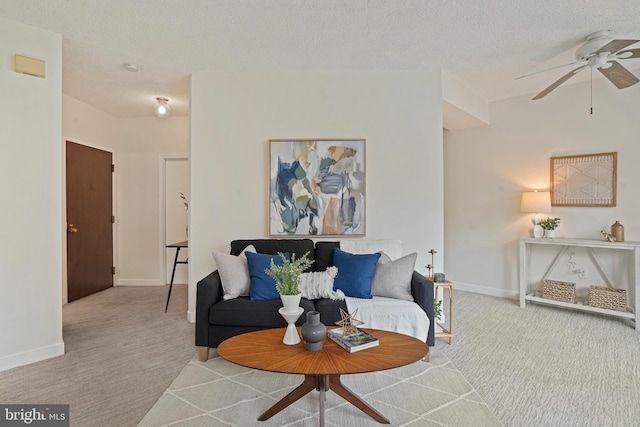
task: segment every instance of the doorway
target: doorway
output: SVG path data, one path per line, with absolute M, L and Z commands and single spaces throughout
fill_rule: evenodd
M 188 157 L 176 155 L 177 156 L 161 156 L 162 172 L 163 203 L 160 211 L 165 215 L 161 225 L 164 231 L 160 234 L 164 236 L 162 244 L 163 258 L 163 272 L 164 284 L 170 283 L 176 252 L 176 248 L 166 248 L 166 245 L 181 242 L 188 240 L 188 213 L 190 199 L 189 188 L 189 164 Z M 188 269 L 186 264 L 177 264 L 173 284 L 188 284 Z M 180 250 L 179 258 L 182 262 L 187 259 L 188 250 Z
M 66 140 L 66 198 L 67 232 L 67 287 L 68 303 L 113 286 L 113 222 L 112 153 L 72 142 Z

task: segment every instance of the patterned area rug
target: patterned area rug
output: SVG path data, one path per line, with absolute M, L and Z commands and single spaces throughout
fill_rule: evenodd
M 183 370 L 138 426 L 255 426 L 272 427 L 295 426 L 319 426 L 319 404 L 317 392 L 312 392 L 267 421 L 257 421 L 258 416 L 300 384 L 304 377 L 253 370 L 233 364 L 219 357 L 213 349 L 213 357 L 203 364 L 195 357 Z M 389 419 L 394 426 L 498 426 L 502 425 L 478 394 L 446 356 L 432 347 L 430 362 L 420 361 L 404 367 L 373 373 L 346 375 L 342 377 L 343 383 Z M 325 425 L 335 427 L 380 426 L 377 422 L 332 392 L 327 392 Z

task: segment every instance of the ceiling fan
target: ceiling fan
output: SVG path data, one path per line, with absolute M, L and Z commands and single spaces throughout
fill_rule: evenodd
M 577 64 L 581 64 L 563 76 L 534 97 L 533 100 L 541 99 L 576 74 L 588 67 L 595 68 L 618 88 L 622 89 L 638 83 L 639 79 L 617 61 L 618 60 L 633 58 L 640 58 L 640 48 L 623 50 L 628 47 L 640 41 L 639 40 L 614 39 L 609 36 L 610 30 L 595 32 L 586 37 L 586 42 L 574 53 L 577 61 L 518 77 L 518 79 L 554 69 Z

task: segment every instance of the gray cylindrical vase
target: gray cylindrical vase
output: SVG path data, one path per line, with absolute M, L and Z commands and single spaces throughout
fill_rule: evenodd
M 317 311 L 309 311 L 306 316 L 307 320 L 302 326 L 300 332 L 303 339 L 305 349 L 311 351 L 317 351 L 322 349 L 323 345 L 323 340 L 327 334 L 325 325 L 320 322 L 320 313 Z

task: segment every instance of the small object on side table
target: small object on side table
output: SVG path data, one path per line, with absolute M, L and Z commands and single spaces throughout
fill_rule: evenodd
M 442 331 L 435 331 L 435 337 L 441 337 L 448 338 L 449 344 L 451 345 L 453 337 L 453 327 L 454 287 L 454 283 L 450 281 L 446 280 L 443 282 L 434 282 L 435 300 L 439 300 L 439 292 L 440 288 L 447 288 L 449 291 L 449 325 L 447 329 L 443 324 L 436 322 L 436 325 L 442 329 Z
M 283 339 L 283 343 L 289 345 L 293 345 L 297 344 L 301 341 L 296 328 L 295 323 L 296 321 L 304 311 L 303 307 L 298 307 L 297 311 L 293 313 L 289 313 L 285 311 L 284 307 L 280 307 L 279 312 L 286 321 L 287 321 L 288 325 L 286 329 L 284 338 Z
M 442 283 L 446 282 L 445 275 L 444 273 L 434 273 L 433 276 L 433 281 L 435 282 Z
M 432 262 L 425 267 L 429 270 L 428 277 L 428 279 L 434 281 L 434 276 L 432 273 L 432 269 L 435 273 L 434 253 L 435 254 L 438 252 L 434 249 L 431 249 L 427 252 L 431 254 L 431 256 Z
M 611 233 L 615 239 L 615 241 L 622 242 L 624 242 L 624 227 L 619 221 L 615 221 L 615 222 L 611 227 Z
M 617 241 L 616 240 L 612 233 L 609 233 L 604 230 L 601 230 L 601 233 L 606 241 L 611 242 Z

